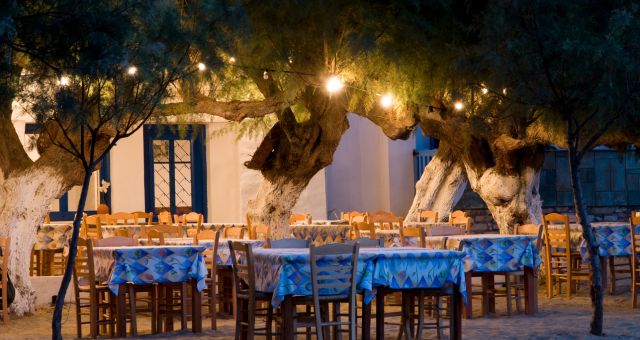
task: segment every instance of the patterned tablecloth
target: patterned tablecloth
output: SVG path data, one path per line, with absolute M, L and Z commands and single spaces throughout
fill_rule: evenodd
M 506 272 L 523 270 L 523 267 L 538 268 L 541 262 L 541 259 L 537 248 L 535 244 L 536 236 L 516 235 L 486 234 L 479 234 L 477 235 L 456 235 L 447 237 L 446 247 L 451 250 L 461 249 L 466 255 L 465 262 L 465 271 L 486 272 Z
M 466 301 L 466 289 L 464 271 L 464 254 L 456 251 L 440 250 L 431 250 L 419 248 L 362 248 L 358 257 L 357 288 L 365 293 L 365 302 L 369 303 L 375 295 L 375 287 L 386 287 L 398 289 L 425 288 L 446 288 L 454 284 L 459 284 L 461 293 Z M 254 253 L 256 273 L 256 290 L 266 292 L 273 292 L 272 306 L 277 307 L 287 295 L 312 295 L 312 288 L 310 274 L 309 249 L 256 249 Z M 319 266 L 328 266 L 351 261 L 350 256 L 343 257 L 327 256 L 319 261 Z M 334 291 L 321 291 L 321 294 L 334 294 Z
M 184 282 L 194 279 L 198 281 L 197 286 L 200 292 L 205 286 L 205 279 L 208 272 L 202 254 L 205 248 L 204 246 L 142 246 L 138 247 L 94 247 L 94 260 L 96 275 L 96 279 L 107 282 L 111 291 L 117 294 L 120 284 L 131 282 L 135 284 Z
M 599 222 L 597 223 L 591 223 L 596 239 L 599 244 L 599 256 L 607 257 L 610 256 L 629 256 L 632 254 L 631 243 L 631 237 L 629 224 L 625 222 Z M 589 262 L 589 256 L 586 241 L 583 237 L 580 225 L 575 224 L 571 226 L 572 241 L 573 246 L 578 244 L 578 248 L 582 257 L 583 262 Z M 640 226 L 635 226 L 636 233 L 640 233 Z
M 230 251 L 228 243 L 231 239 L 219 238 L 218 250 L 216 256 L 217 265 L 222 266 L 232 266 L 232 261 L 230 255 Z M 166 245 L 193 245 L 193 238 L 165 238 L 164 240 Z M 263 240 L 251 240 L 245 239 L 240 242 L 249 243 L 255 248 L 263 246 L 264 242 Z M 213 247 L 213 241 L 204 241 L 200 243 L 200 245 L 208 248 Z M 142 245 L 147 245 L 147 239 L 139 239 L 139 243 Z
M 290 230 L 294 238 L 310 240 L 313 244 L 317 246 L 332 243 L 343 243 L 347 239 L 351 227 L 348 225 L 314 225 L 316 224 L 306 225 L 296 224 L 290 226 Z
M 51 224 L 43 224 L 38 228 L 36 240 L 34 244 L 34 250 L 53 250 L 62 249 L 66 246 L 68 238 L 71 236 L 72 225 L 67 223 L 53 223 Z
M 103 238 L 116 236 L 117 230 L 121 229 L 125 229 L 130 232 L 132 237 L 141 238 L 142 236 L 142 232 L 143 227 L 148 227 L 148 225 L 102 225 L 101 228 Z

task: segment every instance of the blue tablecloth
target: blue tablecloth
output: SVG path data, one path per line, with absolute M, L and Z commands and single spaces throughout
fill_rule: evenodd
M 447 288 L 455 284 L 459 285 L 461 292 L 466 301 L 466 289 L 464 271 L 464 254 L 460 252 L 444 250 L 432 250 L 417 248 L 365 248 L 360 250 L 358 261 L 357 282 L 357 289 L 365 294 L 365 303 L 369 303 L 375 295 L 375 287 L 387 287 L 397 289 L 426 288 Z M 277 307 L 287 295 L 312 295 L 312 290 L 308 249 L 255 249 L 254 253 L 256 272 L 256 290 L 266 292 L 273 292 L 272 306 Z M 337 261 L 342 263 L 351 261 L 350 256 L 342 257 L 324 257 L 319 262 L 320 266 L 332 265 Z M 333 294 L 337 292 L 321 291 L 320 294 Z
M 204 246 L 143 246 L 139 247 L 94 247 L 94 260 L 97 278 L 100 279 L 108 272 L 107 282 L 111 290 L 117 295 L 119 285 L 130 282 L 135 284 L 187 282 L 192 279 L 198 280 L 197 287 L 200 292 L 205 286 L 205 279 L 208 273 L 202 254 L 205 248 Z
M 465 265 L 465 271 L 486 272 L 510 272 L 523 270 L 523 267 L 538 268 L 541 262 L 539 252 L 536 246 L 536 236 L 519 235 L 479 234 L 477 235 L 461 235 L 449 236 L 446 245 L 448 249 L 455 250 L 459 249 L 466 254 Z
M 599 245 L 598 249 L 599 255 L 604 257 L 613 256 L 630 256 L 632 253 L 630 228 L 628 223 L 602 222 L 604 223 L 592 223 L 592 229 Z M 580 247 L 580 253 L 584 262 L 589 262 L 589 256 L 586 241 L 581 238 Z M 635 232 L 640 235 L 640 225 L 635 225 Z

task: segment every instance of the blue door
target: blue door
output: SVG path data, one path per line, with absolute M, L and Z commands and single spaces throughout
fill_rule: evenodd
M 144 130 L 145 186 L 145 201 L 146 211 L 152 211 L 156 214 L 162 211 L 169 211 L 173 214 L 183 214 L 194 211 L 203 214 L 206 220 L 206 182 L 205 129 L 204 125 L 145 125 Z

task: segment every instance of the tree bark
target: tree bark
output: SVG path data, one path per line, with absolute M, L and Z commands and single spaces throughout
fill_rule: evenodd
M 459 200 L 465 190 L 467 183 L 466 173 L 463 165 L 451 152 L 450 148 L 445 143 L 441 143 L 439 148 L 434 156 L 428 164 L 419 180 L 416 184 L 416 193 L 411 207 L 405 219 L 407 221 L 419 221 L 419 216 L 421 210 L 432 210 L 437 211 L 440 219 L 445 218 Z
M 588 219 L 586 205 L 583 198 L 582 189 L 582 185 L 580 181 L 580 171 L 579 167 L 581 162 L 577 155 L 577 151 L 574 147 L 570 140 L 568 149 L 571 180 L 575 208 L 577 216 L 582 227 L 583 237 L 586 240 L 591 262 L 592 270 L 590 293 L 592 304 L 592 319 L 590 325 L 590 333 L 599 336 L 603 336 L 603 318 L 604 310 L 603 301 L 604 293 L 602 281 L 601 263 L 598 250 L 599 246 Z M 567 134 L 571 137 L 572 133 Z

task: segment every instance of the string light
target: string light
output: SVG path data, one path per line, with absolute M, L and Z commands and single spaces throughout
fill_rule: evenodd
M 62 86 L 68 86 L 70 83 L 70 78 L 68 76 L 64 75 L 60 77 L 58 83 Z
M 454 109 L 458 111 L 460 111 L 464 109 L 464 104 L 462 102 L 458 101 L 454 103 Z
M 269 76 L 267 71 L 266 69 L 263 73 L 263 79 L 268 80 L 269 78 Z
M 293 57 L 291 56 L 289 56 L 288 59 L 289 64 L 292 64 L 293 62 Z
M 380 100 L 380 103 L 382 107 L 387 109 L 393 106 L 394 100 L 393 96 L 389 93 L 387 93 L 383 95 Z
M 334 75 L 329 77 L 327 81 L 325 86 L 327 91 L 330 93 L 334 93 L 339 91 L 344 87 L 344 83 L 343 82 L 338 76 Z
M 132 76 L 136 74 L 138 70 L 137 67 L 133 66 L 130 66 L 127 70 L 127 74 Z
M 481 90 L 482 94 L 486 94 L 490 91 L 485 87 L 483 87 Z
M 201 70 L 201 72 L 206 70 L 206 65 L 203 63 L 201 62 L 197 64 L 197 67 L 200 72 Z
M 229 63 L 233 64 L 237 61 L 236 60 L 234 57 L 230 57 L 228 61 L 229 61 Z

